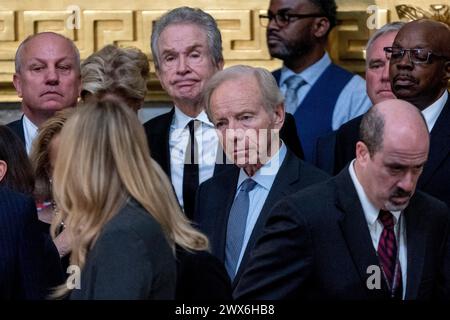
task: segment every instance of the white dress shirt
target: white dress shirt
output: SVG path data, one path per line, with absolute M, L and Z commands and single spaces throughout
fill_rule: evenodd
M 384 227 L 382 223 L 378 219 L 380 208 L 377 208 L 371 203 L 357 177 L 354 168 L 355 159 L 349 164 L 349 172 L 354 185 L 364 212 L 365 217 L 372 240 L 375 252 L 377 252 L 379 240 Z M 407 254 L 406 231 L 406 222 L 402 217 L 402 211 L 394 211 L 396 212 L 391 212 L 394 218 L 394 224 L 395 222 L 394 230 L 396 237 L 400 234 L 399 249 L 399 259 L 402 275 L 403 299 L 405 299 L 407 280 Z M 401 228 L 399 233 L 399 220 L 401 220 Z M 384 278 L 380 281 L 385 281 Z
M 183 195 L 183 178 L 185 154 L 190 137 L 189 130 L 187 126 L 190 121 L 194 119 L 188 116 L 176 107 L 170 130 L 169 139 L 170 155 L 171 177 L 172 183 L 174 187 L 177 198 L 182 208 L 184 208 Z M 206 114 L 203 110 L 195 119 L 200 121 L 201 123 L 195 132 L 195 137 L 198 147 L 199 183 L 200 184 L 213 176 L 215 166 L 218 147 L 218 137 L 213 124 L 208 119 Z
M 28 119 L 26 115 L 23 115 L 23 120 L 22 122 L 24 131 L 25 143 L 26 150 L 28 155 L 31 153 L 32 144 L 38 133 L 38 127 Z
M 365 80 L 358 75 L 354 75 L 351 79 L 345 86 L 339 95 L 333 110 L 332 122 L 331 125 L 333 130 L 337 130 L 342 124 L 366 112 L 372 105 L 371 100 L 367 97 Z M 286 106 L 286 112 L 294 114 L 298 107 L 302 102 L 312 87 L 323 73 L 327 67 L 331 64 L 331 60 L 327 52 L 321 59 L 298 74 L 284 66 L 281 68 L 280 82 L 280 89 L 285 95 L 287 88 L 286 81 L 290 76 L 295 75 L 301 76 L 307 83 L 302 85 L 297 92 L 297 100 L 298 102 L 296 106 Z
M 236 270 L 237 271 L 239 267 L 247 246 L 249 240 L 262 209 L 273 184 L 280 167 L 285 158 L 287 151 L 286 147 L 283 143 L 277 153 L 272 156 L 270 160 L 263 165 L 252 177 L 248 176 L 244 169 L 240 169 L 240 172 L 237 185 L 235 197 L 237 196 L 244 181 L 249 178 L 253 179 L 258 184 L 249 193 L 249 209 L 243 242 Z
M 430 133 L 434 126 L 446 103 L 448 98 L 448 93 L 446 89 L 438 100 L 437 100 L 431 105 L 423 110 L 422 109 L 422 113 L 426 121 L 428 128 L 428 129 Z

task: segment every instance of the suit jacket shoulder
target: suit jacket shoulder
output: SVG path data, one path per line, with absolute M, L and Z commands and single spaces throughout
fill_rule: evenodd
M 45 272 L 45 265 L 51 264 L 51 261 L 44 261 L 45 251 L 45 240 L 39 229 L 35 204 L 31 198 L 22 194 L 12 191 L 4 187 L 0 187 L 0 299 L 43 299 L 47 293 L 47 287 L 48 281 Z
M 24 144 L 25 144 L 25 139 L 23 125 L 23 115 L 20 119 L 7 124 L 8 127 L 13 130 L 15 134 L 19 137 Z

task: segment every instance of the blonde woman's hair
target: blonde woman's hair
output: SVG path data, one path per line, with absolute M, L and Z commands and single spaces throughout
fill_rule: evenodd
M 120 48 L 113 45 L 108 45 L 98 51 L 92 54 L 81 63 L 81 74 L 82 84 L 81 97 L 84 101 L 89 96 L 103 97 L 106 94 L 114 94 L 126 101 L 133 101 L 133 104 L 138 105 L 142 104 L 145 98 L 147 91 L 147 83 L 149 76 L 149 64 L 147 56 L 137 48 Z
M 51 224 L 52 237 L 63 218 L 71 241 L 71 250 L 70 263 L 83 269 L 87 254 L 92 248 L 104 225 L 125 205 L 128 198 L 133 198 L 145 208 L 159 223 L 166 235 L 170 245 L 175 249 L 176 244 L 187 250 L 206 250 L 209 242 L 204 235 L 194 229 L 181 211 L 168 178 L 158 164 L 151 158 L 144 130 L 135 113 L 120 100 L 109 97 L 77 107 L 77 112 L 67 121 L 61 133 L 59 150 L 53 177 L 53 192 L 56 203 L 61 213 Z M 56 289 L 54 297 L 61 297 L 70 291 L 63 285 Z
M 35 182 L 34 197 L 39 201 L 47 201 L 52 199 L 52 193 L 50 180 L 51 176 L 50 167 L 50 144 L 53 138 L 60 133 L 66 121 L 74 112 L 74 108 L 67 108 L 58 112 L 52 117 L 50 118 L 39 128 L 37 137 L 34 139 L 30 156 L 32 166 L 35 178 Z

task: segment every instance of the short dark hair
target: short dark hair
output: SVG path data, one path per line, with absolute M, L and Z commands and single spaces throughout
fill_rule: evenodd
M 327 33 L 327 36 L 331 31 L 337 24 L 337 6 L 335 0 L 309 0 L 309 1 L 320 9 L 323 14 L 327 17 L 330 23 L 330 27 Z
M 0 185 L 5 186 L 14 191 L 30 195 L 32 194 L 34 187 L 34 179 L 32 167 L 23 143 L 20 139 L 11 129 L 4 125 L 0 125 L 0 159 L 6 162 L 7 166 L 7 170 L 5 175 L 1 181 Z
M 369 153 L 371 157 L 377 152 L 382 149 L 384 132 L 385 120 L 383 115 L 376 108 L 372 107 L 363 117 L 360 125 L 359 134 L 359 140 L 363 142 L 367 146 Z

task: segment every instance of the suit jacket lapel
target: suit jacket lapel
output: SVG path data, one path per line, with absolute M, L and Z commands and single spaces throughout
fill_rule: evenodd
M 432 130 L 430 136 L 430 148 L 428 160 L 424 167 L 423 173 L 419 179 L 418 184 L 419 189 L 426 185 L 429 180 L 442 161 L 449 156 L 450 150 L 450 96 L 445 105 Z
M 150 150 L 155 159 L 166 173 L 171 180 L 170 157 L 170 149 L 169 145 L 170 133 L 170 129 L 174 115 L 176 109 L 172 108 L 170 112 L 169 112 L 160 119 L 158 125 L 154 127 L 154 130 L 150 134 L 154 136 L 150 138 L 155 143 L 152 143 L 151 148 L 156 150 Z
M 350 254 L 360 277 L 362 286 L 367 289 L 367 294 L 369 297 L 381 299 L 386 297 L 386 291 L 375 289 L 371 290 L 367 288 L 367 279 L 371 275 L 367 273 L 368 266 L 378 266 L 379 262 L 373 245 L 363 210 L 356 191 L 350 176 L 348 166 L 335 177 L 337 198 L 336 203 L 337 208 L 342 211 L 342 218 L 338 221 L 349 250 Z M 385 282 L 381 280 L 382 288 L 386 288 Z
M 281 198 L 293 192 L 293 184 L 299 180 L 299 163 L 291 151 L 287 150 L 286 156 L 277 174 L 271 189 L 265 201 L 258 218 L 250 237 L 234 281 L 233 286 L 237 284 L 241 275 L 250 256 L 251 251 L 261 233 L 271 209 Z
M 215 241 L 216 247 L 214 251 L 218 253 L 217 255 L 222 262 L 226 261 L 225 260 L 225 254 L 226 240 L 228 219 L 231 207 L 233 203 L 240 171 L 239 167 L 233 167 L 230 171 L 228 175 L 221 180 L 222 186 L 222 193 L 227 196 L 221 197 L 220 195 L 216 198 L 218 201 L 216 208 L 219 210 L 215 213 L 211 212 L 211 213 L 216 215 L 215 225 L 214 229 L 216 233 L 215 238 L 216 236 L 217 241 Z
M 427 225 L 428 227 L 426 216 L 427 209 L 415 200 L 414 196 L 404 212 L 404 217 L 406 221 L 407 249 L 407 277 L 406 292 L 405 299 L 417 299 L 419 286 L 421 281 L 424 262 L 427 234 Z

